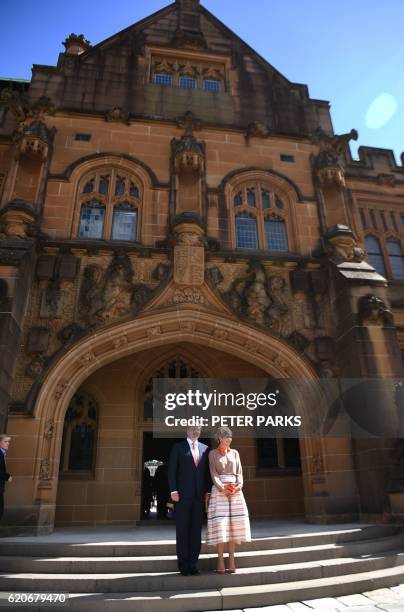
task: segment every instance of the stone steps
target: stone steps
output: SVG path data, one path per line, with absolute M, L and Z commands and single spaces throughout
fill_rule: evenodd
M 199 612 L 203 610 L 228 610 L 273 605 L 316 598 L 346 595 L 394 585 L 404 582 L 404 534 L 393 525 L 376 525 L 353 528 L 297 533 L 286 536 L 259 537 L 239 547 L 237 554 L 238 574 L 217 575 L 212 570 L 215 564 L 214 549 L 204 546 L 200 561 L 201 575 L 183 577 L 176 572 L 175 544 L 174 540 L 128 541 L 112 541 L 84 539 L 80 541 L 51 541 L 47 539 L 13 538 L 2 540 L 0 548 L 0 591 L 26 592 L 70 593 L 69 611 L 92 612 L 135 610 L 139 612 Z M 46 606 L 31 604 L 28 610 L 45 612 Z
M 55 574 L 68 573 L 86 573 L 91 574 L 118 573 L 177 572 L 177 560 L 175 555 L 158 556 L 112 557 L 57 557 L 53 558 L 45 557 L 25 557 L 0 555 L 0 572 L 15 573 L 51 573 Z M 252 550 L 237 553 L 237 564 L 239 568 L 296 563 L 301 563 L 370 554 L 375 554 L 400 548 L 404 543 L 404 535 L 396 534 L 383 538 L 371 539 L 338 544 L 334 543 L 314 546 L 304 546 L 293 548 L 277 550 Z M 200 570 L 209 570 L 215 568 L 216 555 L 203 553 L 200 557 L 198 566 Z
M 213 610 L 235 610 L 247 607 L 258 607 L 283 604 L 294 601 L 327 597 L 336 597 L 392 586 L 403 581 L 404 573 L 403 567 L 361 573 L 341 576 L 276 584 L 266 584 L 244 587 L 227 586 L 221 589 L 195 590 L 161 591 L 157 593 L 144 592 L 132 593 L 70 593 L 68 611 L 75 612 L 197 612 Z M 47 612 L 49 605 L 45 606 L 32 604 L 29 608 L 30 612 Z M 1 606 L 6 610 L 14 610 L 15 606 L 11 607 Z

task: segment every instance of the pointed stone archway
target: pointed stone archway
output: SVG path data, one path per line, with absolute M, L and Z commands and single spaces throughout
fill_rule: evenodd
M 71 398 L 80 385 L 97 369 L 120 358 L 143 350 L 178 342 L 184 342 L 211 347 L 238 357 L 257 366 L 273 378 L 316 379 L 317 375 L 312 365 L 288 344 L 254 327 L 236 320 L 229 315 L 201 309 L 191 304 L 158 312 L 146 312 L 135 319 L 107 327 L 78 342 L 65 353 L 49 372 L 36 402 L 34 417 L 40 422 L 34 479 L 34 502 L 38 507 L 38 530 L 44 533 L 53 529 L 64 417 Z M 314 513 L 310 500 L 318 483 L 324 488 L 324 484 L 318 473 L 321 469 L 321 440 L 303 439 L 301 445 L 305 490 L 306 516 Z M 312 465 L 317 474 L 316 485 L 311 477 Z

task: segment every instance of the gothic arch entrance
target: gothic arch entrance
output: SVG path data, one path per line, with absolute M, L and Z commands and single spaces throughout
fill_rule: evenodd
M 128 355 L 134 355 L 146 349 L 155 349 L 181 342 L 191 343 L 195 347 L 202 347 L 215 349 L 256 367 L 270 377 L 316 379 L 317 375 L 312 365 L 290 346 L 260 330 L 235 320 L 229 316 L 201 311 L 189 306 L 157 313 L 146 313 L 135 319 L 106 328 L 72 346 L 49 373 L 38 397 L 34 417 L 40 421 L 40 432 L 38 438 L 38 448 L 35 460 L 34 499 L 39 508 L 38 522 L 43 531 L 53 530 L 64 418 L 72 396 L 84 381 L 102 367 Z M 317 472 L 317 482 L 322 481 L 320 477 L 322 449 L 320 440 L 305 440 L 301 443 L 306 516 L 319 513 L 312 504 L 313 492 L 316 486 L 311 474 L 313 463 Z M 49 426 L 53 435 L 44 435 Z

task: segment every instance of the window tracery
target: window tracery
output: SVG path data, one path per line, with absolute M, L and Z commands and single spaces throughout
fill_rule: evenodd
M 79 184 L 78 206 L 80 210 L 77 233 L 78 238 L 107 239 L 133 241 L 139 240 L 138 233 L 140 207 L 141 203 L 141 194 L 140 187 L 135 177 L 127 173 L 113 169 L 106 170 L 102 169 L 84 177 Z
M 365 246 L 369 262 L 381 275 L 394 280 L 404 281 L 404 246 L 403 242 L 404 230 L 404 215 L 399 213 L 395 210 L 389 210 L 373 207 L 371 208 L 363 207 L 359 209 L 359 216 L 361 227 L 365 235 Z M 402 229 L 399 227 L 401 221 Z
M 238 186 L 234 191 L 232 196 L 233 212 L 235 219 L 235 238 L 236 248 L 247 249 L 261 249 L 271 252 L 289 252 L 289 243 L 287 225 L 287 211 L 284 200 L 270 187 L 259 181 Z

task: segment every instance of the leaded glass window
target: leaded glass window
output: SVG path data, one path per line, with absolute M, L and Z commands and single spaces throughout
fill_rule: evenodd
M 98 416 L 98 407 L 94 398 L 85 392 L 78 391 L 73 397 L 66 412 L 64 423 L 61 456 L 60 471 L 65 475 L 77 476 L 84 475 L 89 476 L 89 472 L 93 472 L 95 467 L 96 447 Z
M 204 79 L 203 84 L 203 86 L 204 90 L 217 93 L 221 91 L 221 84 L 220 80 L 214 79 Z
M 197 85 L 197 81 L 196 78 L 188 76 L 180 76 L 179 80 L 179 84 L 180 88 L 189 89 L 196 89 Z
M 103 229 L 105 214 L 105 206 L 96 200 L 92 200 L 83 204 L 81 208 L 80 218 L 79 235 L 80 238 L 103 238 Z
M 236 219 L 236 236 L 237 248 L 254 249 L 258 249 L 257 222 L 255 218 L 244 215 L 239 215 Z
M 393 278 L 397 280 L 404 280 L 404 256 L 401 245 L 399 240 L 392 237 L 389 237 L 386 242 Z
M 171 86 L 172 84 L 172 76 L 171 74 L 163 73 L 155 73 L 153 76 L 153 82 L 155 85 L 166 86 Z
M 381 250 L 380 243 L 377 237 L 372 235 L 367 235 L 365 241 L 369 264 L 373 266 L 379 274 L 385 277 L 386 273 L 384 261 L 383 256 Z
M 283 252 L 288 251 L 288 243 L 286 229 L 286 225 L 284 220 L 280 218 L 275 216 L 271 216 L 265 220 L 265 232 L 266 248 L 271 251 L 278 251 Z
M 138 225 L 139 211 L 141 203 L 140 190 L 135 178 L 122 170 L 102 168 L 82 180 L 82 186 L 79 185 L 79 204 L 80 209 L 77 232 L 78 238 L 99 239 L 128 240 L 132 241 L 139 240 L 138 233 Z
M 125 202 L 126 203 L 119 204 L 114 207 L 112 231 L 112 239 L 134 241 L 136 238 L 137 212 L 129 203 Z

